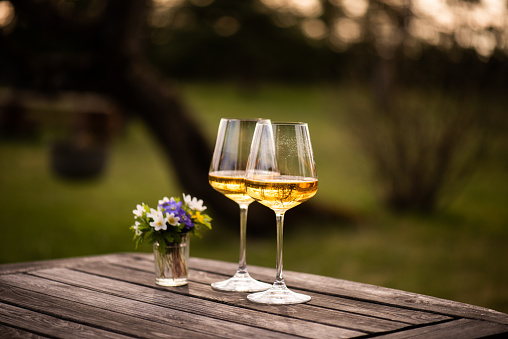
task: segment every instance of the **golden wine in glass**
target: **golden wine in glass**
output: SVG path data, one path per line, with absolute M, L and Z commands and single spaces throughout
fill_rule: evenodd
M 276 214 L 277 232 L 277 247 L 276 278 L 271 288 L 266 291 L 250 294 L 246 297 L 251 301 L 269 304 L 292 304 L 310 301 L 310 296 L 292 291 L 287 288 L 283 278 L 283 229 L 285 212 L 311 198 L 317 193 L 318 180 L 307 123 L 272 123 L 268 121 L 260 121 L 256 126 L 247 167 L 247 173 L 245 179 L 247 194 L 257 201 L 273 210 Z
M 255 200 L 247 195 L 245 184 L 245 172 L 253 135 L 257 122 L 262 121 L 269 121 L 261 119 L 221 119 L 220 123 L 215 147 L 209 173 L 209 183 L 213 188 L 238 204 L 240 208 L 240 253 L 239 266 L 234 276 L 226 280 L 212 283 L 212 288 L 223 291 L 246 292 L 252 292 L 261 291 L 271 288 L 269 284 L 255 280 L 248 274 L 246 263 L 246 234 L 248 206 Z

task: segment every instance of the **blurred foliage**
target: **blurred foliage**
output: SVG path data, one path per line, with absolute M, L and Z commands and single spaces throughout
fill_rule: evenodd
M 315 0 L 306 2 L 262 0 L 235 1 L 231 0 L 186 0 L 180 1 L 156 1 L 153 10 L 149 40 L 152 59 L 166 75 L 183 79 L 231 79 L 243 82 L 252 82 L 269 79 L 288 81 L 341 81 L 370 82 L 381 76 L 406 86 L 423 86 L 450 89 L 464 88 L 480 90 L 506 89 L 508 81 L 499 74 L 506 73 L 508 24 L 502 18 L 504 0 L 498 1 L 501 6 L 499 13 L 488 15 L 497 10 L 479 2 L 467 5 L 460 1 L 443 3 L 440 14 L 429 13 L 424 4 L 418 1 L 405 2 L 376 0 L 340 1 Z M 439 15 L 451 17 L 448 31 L 432 21 L 439 21 Z M 385 60 L 393 61 L 388 74 L 382 74 Z M 475 15 L 488 16 L 481 24 L 475 24 Z
M 443 206 L 443 197 L 448 200 L 462 188 L 471 175 L 489 155 L 489 150 L 502 136 L 502 130 L 508 127 L 505 115 L 506 103 L 500 98 L 494 95 L 472 95 L 464 97 L 453 92 L 444 93 L 436 90 L 398 88 L 391 91 L 385 105 L 380 105 L 370 96 L 364 94 L 359 96 L 356 89 L 342 96 L 348 110 L 347 125 L 355 136 L 359 145 L 373 165 L 377 179 L 383 187 L 382 199 L 389 208 L 400 211 L 411 210 L 428 213 Z
M 337 79 L 341 56 L 331 51 L 323 44 L 310 46 L 297 28 L 276 27 L 270 16 L 270 12 L 257 0 L 238 1 L 226 0 L 216 0 L 205 6 L 196 5 L 196 1 L 184 1 L 177 8 L 160 8 L 157 22 L 150 33 L 150 53 L 154 61 L 166 75 L 182 79 L 236 80 L 247 84 L 264 80 L 275 79 L 300 82 L 312 80 Z
M 9 70 L 6 65 L 20 62 L 14 58 L 29 52 L 40 54 L 39 62 L 45 64 L 34 81 L 39 84 L 61 62 L 58 67 L 75 67 L 92 62 L 105 49 L 118 47 L 105 45 L 108 36 L 124 33 L 104 24 L 122 15 L 129 6 L 149 7 L 138 12 L 147 26 L 142 33 L 151 61 L 167 77 L 183 79 L 235 80 L 247 84 L 261 80 L 306 81 L 344 81 L 371 82 L 380 76 L 407 86 L 425 86 L 452 89 L 467 87 L 477 90 L 507 90 L 508 79 L 500 74 L 507 74 L 508 30 L 506 0 L 483 2 L 455 0 L 434 2 L 385 0 L 311 0 L 302 2 L 294 0 L 130 0 L 118 5 L 115 0 L 106 2 L 97 0 L 22 1 L 0 1 L 0 27 L 5 47 L 12 52 L 0 56 L 3 67 L 0 81 L 11 80 L 13 69 Z M 391 71 L 385 75 L 382 65 L 387 61 L 392 61 Z M 33 13 L 31 17 L 18 16 L 15 7 L 27 13 Z M 132 21 L 132 33 L 137 34 L 138 21 Z M 84 80 L 92 74 L 80 74 L 78 69 L 74 69 Z M 63 61 L 68 57 L 74 58 L 72 63 Z M 27 78 L 31 74 L 20 74 Z

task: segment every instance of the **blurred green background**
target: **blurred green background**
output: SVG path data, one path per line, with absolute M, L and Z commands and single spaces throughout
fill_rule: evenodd
M 391 52 L 390 45 L 374 47 L 381 41 L 365 32 L 361 43 L 353 27 L 363 9 L 322 0 L 320 12 L 295 13 L 299 2 L 245 1 L 254 6 L 264 5 L 263 10 L 246 9 L 227 12 L 233 1 L 179 1 L 180 10 L 164 1 L 154 1 L 152 21 L 148 55 L 160 73 L 173 79 L 179 98 L 186 104 L 206 141 L 213 146 L 220 117 L 265 117 L 274 120 L 306 121 L 309 125 L 321 186 L 311 203 L 333 207 L 352 218 L 347 222 L 316 218 L 294 219 L 288 211 L 284 239 L 284 268 L 384 286 L 460 301 L 508 312 L 508 177 L 506 77 L 506 26 L 495 26 L 504 42 L 489 48 L 487 37 L 476 45 L 457 38 L 454 46 L 444 50 L 428 37 L 420 40 L 420 58 L 408 52 L 400 59 L 382 54 Z M 26 96 L 24 120 L 38 123 L 37 133 L 12 134 L 7 127 L 6 100 L 12 88 L 29 88 L 33 94 L 48 87 L 16 85 L 9 76 L 3 76 L 0 152 L 0 264 L 135 250 L 131 235 L 132 211 L 137 203 L 155 204 L 162 196 L 179 196 L 184 190 L 174 170 L 175 163 L 168 163 L 166 154 L 138 114 L 124 116 L 109 147 L 105 172 L 90 180 L 72 180 L 56 175 L 50 162 L 51 147 L 74 108 L 61 100 Z M 404 173 L 433 172 L 432 158 L 424 158 L 428 149 L 455 160 L 440 172 L 446 173 L 432 208 L 400 205 L 408 197 L 395 194 L 393 187 L 407 178 Z M 213 230 L 192 242 L 190 255 L 237 262 L 239 233 L 210 207 L 209 212 L 214 217 Z M 275 217 L 272 225 L 259 232 L 248 232 L 247 264 L 275 267 Z M 255 35 L 242 35 L 242 22 L 252 17 L 246 14 L 255 13 L 265 28 L 270 20 L 279 21 L 273 37 L 261 43 Z M 4 38 L 28 44 L 31 31 L 21 17 L 3 24 Z M 333 47 L 318 35 L 322 27 L 335 27 L 326 20 L 331 8 L 340 9 L 343 21 Z M 401 60 L 393 86 L 378 85 L 377 71 L 395 67 L 385 61 Z M 373 13 L 399 13 L 394 1 L 361 2 Z M 441 134 L 457 141 L 448 153 L 431 147 Z M 384 159 L 396 164 L 398 151 L 403 152 L 407 162 L 383 171 Z M 46 2 L 57 6 L 86 4 L 101 7 L 94 1 Z M 199 30 L 212 14 L 228 18 Z M 402 138 L 393 150 L 385 140 Z M 425 36 L 422 21 L 419 30 L 406 30 Z M 194 156 L 211 160 L 211 155 L 197 152 Z M 5 71 L 14 60 L 2 59 Z M 239 209 L 231 202 L 231 214 L 237 215 Z M 8 8 L 9 1 L 0 1 L 0 9 Z M 177 19 L 192 12 L 195 19 Z M 268 46 L 271 54 L 253 46 Z M 276 3 L 287 3 L 289 7 L 274 8 Z M 194 31 L 184 27 L 193 21 Z M 275 48 L 284 41 L 286 49 Z M 151 251 L 145 245 L 139 251 Z M 434 27 L 427 17 L 425 24 Z

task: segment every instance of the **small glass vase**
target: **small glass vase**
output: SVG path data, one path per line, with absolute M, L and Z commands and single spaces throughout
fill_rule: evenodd
M 159 242 L 155 242 L 153 245 L 155 272 L 155 279 L 157 285 L 164 286 L 177 286 L 186 285 L 188 282 L 188 269 L 187 264 L 189 257 L 189 248 L 190 238 L 188 234 L 183 234 L 181 238 L 183 240 L 179 243 L 167 243 L 163 252 L 161 250 Z

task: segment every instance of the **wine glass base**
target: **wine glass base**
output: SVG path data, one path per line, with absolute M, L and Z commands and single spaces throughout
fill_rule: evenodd
M 214 290 L 234 292 L 257 292 L 264 291 L 270 288 L 272 285 L 253 279 L 246 271 L 245 273 L 237 272 L 234 276 L 226 280 L 212 283 L 211 286 Z
M 278 305 L 291 304 L 303 303 L 311 300 L 311 297 L 304 294 L 294 292 L 285 287 L 277 287 L 273 286 L 268 290 L 261 292 L 250 294 L 247 296 L 248 300 L 259 303 Z

